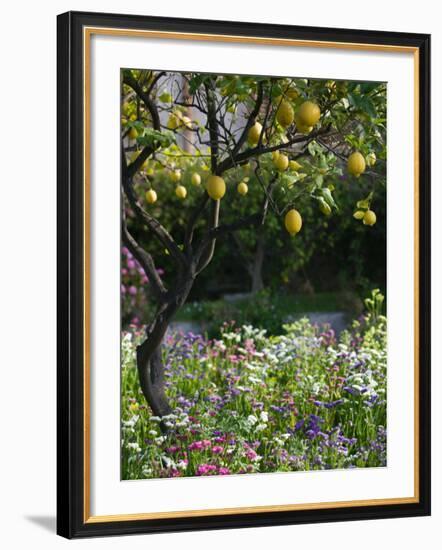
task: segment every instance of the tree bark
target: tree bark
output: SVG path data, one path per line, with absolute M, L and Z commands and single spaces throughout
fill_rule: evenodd
M 265 248 L 264 243 L 264 239 L 262 235 L 260 235 L 257 240 L 254 258 L 251 267 L 250 273 L 252 281 L 251 289 L 251 293 L 254 294 L 264 289 L 264 284 L 262 276 L 262 271 L 264 259 Z
M 172 295 L 164 302 L 159 306 L 154 319 L 147 330 L 147 338 L 137 349 L 137 366 L 139 377 L 140 385 L 147 402 L 155 416 L 163 417 L 171 413 L 172 409 L 167 397 L 165 389 L 165 372 L 164 363 L 162 357 L 162 345 L 164 337 L 176 312 L 182 307 L 193 285 L 194 279 L 191 274 L 186 274 L 179 290 Z M 163 432 L 165 430 L 164 425 L 162 425 Z

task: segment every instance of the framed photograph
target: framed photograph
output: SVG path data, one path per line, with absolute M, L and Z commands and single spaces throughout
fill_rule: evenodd
M 90 13 L 69 12 L 58 16 L 58 533 L 66 538 L 429 515 L 430 509 L 430 43 L 429 35 Z

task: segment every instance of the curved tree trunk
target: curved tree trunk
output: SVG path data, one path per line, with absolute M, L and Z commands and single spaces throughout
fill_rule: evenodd
M 165 383 L 164 366 L 162 358 L 161 342 L 153 351 L 147 350 L 147 346 L 150 340 L 146 340 L 145 343 L 138 347 L 137 352 L 137 364 L 140 383 L 144 395 L 155 416 L 162 417 L 171 413 L 172 409 L 165 393 Z
M 162 358 L 162 346 L 163 340 L 171 321 L 175 314 L 185 302 L 193 284 L 193 278 L 189 276 L 180 287 L 179 291 L 159 306 L 155 318 L 147 330 L 147 337 L 145 341 L 137 347 L 137 366 L 140 384 L 142 390 L 147 402 L 155 416 L 162 417 L 171 413 L 172 409 L 168 401 L 165 390 L 165 379 L 164 364 Z

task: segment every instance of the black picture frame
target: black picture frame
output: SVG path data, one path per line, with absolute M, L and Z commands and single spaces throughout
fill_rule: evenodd
M 69 12 L 58 16 L 57 67 L 58 80 L 57 121 L 57 178 L 58 182 L 57 261 L 58 278 L 57 295 L 58 306 L 57 439 L 57 534 L 67 538 L 212 529 L 218 529 L 386 518 L 430 515 L 430 227 L 430 36 L 426 34 L 400 33 L 202 20 L 76 12 Z M 389 504 L 306 510 L 213 515 L 208 516 L 92 522 L 85 519 L 84 466 L 84 327 L 83 320 L 84 272 L 83 257 L 84 247 L 83 184 L 83 104 L 84 100 L 83 45 L 85 27 L 100 27 L 258 37 L 411 47 L 416 49 L 419 61 L 418 85 L 419 89 L 419 267 L 419 352 L 419 400 L 419 497 L 416 502 L 405 504 Z

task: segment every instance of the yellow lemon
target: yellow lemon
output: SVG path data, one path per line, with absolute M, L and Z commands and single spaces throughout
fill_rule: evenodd
M 171 174 L 171 177 L 172 181 L 176 183 L 180 181 L 181 179 L 181 171 L 177 169 L 178 170 L 174 170 Z
M 243 195 L 243 196 L 247 194 L 248 190 L 248 187 L 246 183 L 244 182 L 240 182 L 237 187 L 237 190 L 239 194 Z
M 305 101 L 300 107 L 298 112 L 299 120 L 302 125 L 306 127 L 314 126 L 319 120 L 321 114 L 319 106 L 315 103 L 311 101 Z
M 277 170 L 281 172 L 285 171 L 288 167 L 289 163 L 289 160 L 287 156 L 283 154 L 281 154 L 274 160 L 274 164 Z
M 294 117 L 294 111 L 292 105 L 287 101 L 282 101 L 278 108 L 276 116 L 277 121 L 281 126 L 285 128 L 289 126 L 293 123 Z
M 201 183 L 201 176 L 197 173 L 196 172 L 192 174 L 191 179 L 191 183 L 196 186 L 199 186 Z
M 302 227 L 302 218 L 299 212 L 295 209 L 290 209 L 287 213 L 284 221 L 286 230 L 292 235 L 296 235 L 300 231 Z
M 180 185 L 178 185 L 175 190 L 175 193 L 178 198 L 183 200 L 184 199 L 186 198 L 187 194 L 187 190 L 184 186 Z
M 364 225 L 368 225 L 371 226 L 375 224 L 376 222 L 376 214 L 371 210 L 367 210 L 364 215 L 363 220 Z
M 150 204 L 152 204 L 156 202 L 157 200 L 157 193 L 152 189 L 148 190 L 145 195 L 146 201 Z
M 348 172 L 358 178 L 365 170 L 366 166 L 365 160 L 363 156 L 360 152 L 353 152 L 349 157 L 347 162 L 347 166 Z
M 224 195 L 226 191 L 226 186 L 224 181 L 221 177 L 214 175 L 210 175 L 207 181 L 206 188 L 207 192 L 212 199 L 217 200 L 221 199 Z
M 304 124 L 300 118 L 298 113 L 296 113 L 294 118 L 296 125 L 297 131 L 303 134 L 307 134 L 311 132 L 313 130 L 313 126 L 309 126 Z
M 366 162 L 369 167 L 371 167 L 375 165 L 376 161 L 377 160 L 376 155 L 374 152 L 370 152 L 366 157 Z
M 277 150 L 272 152 L 272 160 L 274 161 L 279 157 L 280 153 L 281 152 Z
M 130 139 L 135 140 L 138 136 L 138 130 L 137 132 L 136 128 L 132 127 L 129 131 L 128 135 Z
M 358 220 L 362 220 L 365 214 L 365 212 L 360 210 L 354 212 L 353 217 Z
M 296 171 L 302 168 L 302 165 L 297 162 L 298 161 L 292 160 L 289 162 L 289 166 L 291 170 Z
M 255 145 L 258 143 L 262 130 L 262 126 L 259 122 L 255 122 L 255 124 L 249 129 L 248 134 L 248 141 L 250 145 Z
M 290 100 L 294 100 L 298 98 L 299 97 L 299 93 L 297 89 L 293 87 L 290 87 L 285 93 L 285 94 Z

